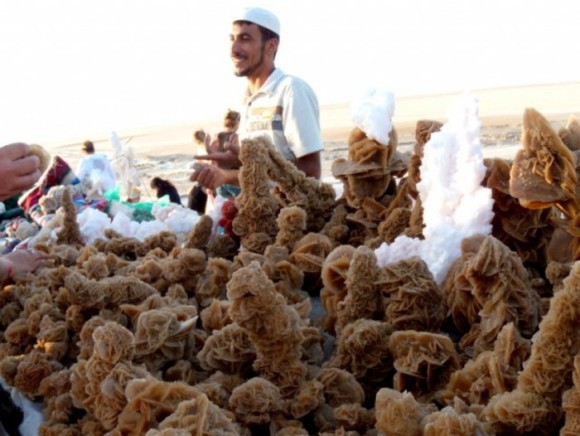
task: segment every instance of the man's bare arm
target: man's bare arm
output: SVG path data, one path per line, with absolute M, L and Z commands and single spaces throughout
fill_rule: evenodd
M 295 160 L 294 163 L 298 169 L 304 172 L 306 176 L 315 178 L 320 180 L 321 174 L 321 161 L 320 152 L 316 152 L 301 157 Z
M 239 159 L 238 153 L 233 152 L 228 150 L 224 152 L 215 152 L 204 155 L 194 155 L 194 159 L 201 160 L 212 161 L 219 166 L 225 168 L 238 168 L 241 166 L 241 162 Z
M 190 180 L 198 183 L 205 188 L 214 190 L 224 184 L 239 186 L 239 170 L 225 170 L 211 164 L 206 164 L 197 170 L 190 176 Z

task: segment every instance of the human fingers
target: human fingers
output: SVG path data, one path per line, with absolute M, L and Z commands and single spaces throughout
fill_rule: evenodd
M 194 165 L 194 172 L 190 175 L 189 180 L 193 182 L 197 182 L 200 173 L 207 164 L 201 164 L 196 162 Z
M 200 155 L 195 155 L 192 157 L 196 160 L 210 160 L 213 158 L 209 157 L 213 155 L 213 153 L 208 153 L 210 154 Z
M 194 159 L 201 160 L 211 160 L 218 161 L 226 159 L 228 159 L 230 153 L 224 152 L 212 152 L 214 153 L 209 153 L 205 155 L 194 155 Z
M 32 272 L 45 263 L 46 260 L 51 257 L 46 253 L 38 251 L 33 251 L 25 249 L 16 249 L 6 255 L 3 257 L 13 265 L 13 274 L 15 275 L 24 274 L 28 272 Z
M 33 271 L 44 264 L 45 262 L 50 256 L 45 253 L 34 252 L 26 251 L 25 261 L 23 263 L 28 271 Z
M 43 261 L 51 258 L 53 257 L 49 254 L 45 252 L 41 251 L 29 250 L 29 251 L 34 259 L 38 261 Z
M 4 166 L 0 165 L 0 173 L 6 177 L 6 182 L 0 186 L 0 201 L 10 198 L 28 189 L 36 183 L 42 175 L 38 169 L 32 173 L 21 176 L 16 176 L 12 174 L 12 172 L 7 170 Z
M 206 165 L 204 165 L 200 170 L 195 172 L 195 178 L 198 183 L 199 184 L 204 187 L 209 188 L 208 184 L 208 180 L 209 182 L 211 178 L 211 170 L 210 166 Z
M 3 198 L 7 198 L 12 195 L 15 195 L 32 186 L 41 177 L 40 168 L 40 161 L 39 157 L 35 155 L 31 155 L 31 148 L 28 144 L 22 143 L 13 143 L 0 148 L 0 168 L 1 172 L 6 178 L 2 192 Z
M 197 182 L 202 186 L 209 189 L 216 189 L 219 185 L 219 178 L 220 170 L 216 167 L 208 165 L 201 170 L 197 176 Z
M 23 257 L 36 260 L 44 260 L 48 259 L 52 257 L 50 254 L 45 251 L 41 250 L 37 250 L 33 248 L 28 248 L 24 247 L 15 249 L 12 253 L 14 253 Z
M 12 173 L 17 176 L 25 176 L 33 173 L 40 170 L 40 159 L 35 155 L 30 155 L 13 161 L 11 165 L 12 169 Z
M 51 258 L 51 256 L 45 253 L 39 252 L 34 252 L 36 253 L 31 253 L 33 254 L 32 259 L 33 270 L 34 270 L 43 265 L 44 265 L 47 260 Z
M 12 160 L 12 161 L 24 158 L 30 154 L 30 146 L 25 143 L 13 143 L 4 146 L 0 148 L 0 154 L 1 158 Z
M 232 153 L 226 152 L 218 152 L 214 153 L 210 153 L 206 155 L 204 155 L 194 156 L 194 159 L 203 160 L 210 160 L 219 163 L 223 163 L 231 161 L 232 157 Z
M 41 177 L 41 171 L 37 168 L 31 172 L 24 174 L 19 175 L 15 175 L 12 177 L 11 184 L 12 190 L 19 192 L 29 188 L 35 184 Z

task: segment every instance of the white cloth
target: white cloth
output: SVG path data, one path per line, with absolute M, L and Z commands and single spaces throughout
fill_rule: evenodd
M 304 80 L 287 74 L 276 68 L 257 93 L 250 95 L 248 90 L 245 100 L 245 110 L 239 135 L 240 139 L 247 138 L 254 138 L 264 135 L 269 137 L 273 144 L 286 159 L 293 160 L 312 153 L 323 150 L 324 146 L 322 141 L 319 117 L 319 107 L 317 98 L 313 90 Z
M 90 155 L 89 155 L 80 162 L 76 174 L 81 181 L 86 178 L 90 180 L 94 188 L 100 189 L 103 193 L 116 187 L 116 176 L 108 159 L 105 155 L 95 153 Z

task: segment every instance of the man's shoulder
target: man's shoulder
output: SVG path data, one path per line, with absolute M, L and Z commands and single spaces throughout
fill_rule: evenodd
M 305 80 L 300 77 L 291 74 L 287 74 L 279 80 L 277 88 L 279 93 L 283 94 L 288 93 L 295 95 L 307 95 L 314 94 L 314 90 Z
M 300 77 L 292 74 L 287 74 L 285 73 L 279 77 L 278 83 L 289 85 L 298 84 L 302 85 L 303 84 L 307 85 L 306 81 Z
M 295 75 L 286 73 L 286 72 L 278 68 L 277 67 L 271 77 L 272 84 L 275 86 L 286 86 L 296 84 L 307 84 L 305 80 Z

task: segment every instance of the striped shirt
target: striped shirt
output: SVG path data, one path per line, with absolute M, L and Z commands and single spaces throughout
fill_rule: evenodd
M 245 113 L 242 117 L 242 123 L 240 131 L 240 138 L 253 138 L 264 135 L 268 136 L 274 145 L 286 159 L 293 160 L 323 149 L 319 118 L 319 107 L 316 95 L 310 86 L 302 79 L 285 74 L 279 69 L 275 69 L 261 88 L 254 95 L 250 95 L 248 89 L 245 100 Z

